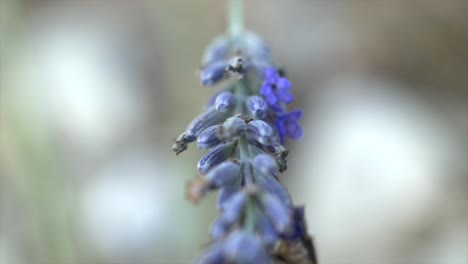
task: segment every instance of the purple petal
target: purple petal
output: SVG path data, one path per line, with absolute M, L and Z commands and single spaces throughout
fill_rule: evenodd
M 291 84 L 287 78 L 282 77 L 280 78 L 279 78 L 276 84 L 279 89 L 282 89 L 287 90 L 291 88 Z
M 299 109 L 295 109 L 291 111 L 286 115 L 288 115 L 288 119 L 293 119 L 297 121 L 302 117 L 303 111 Z
M 291 122 L 286 125 L 287 132 L 287 136 L 292 139 L 297 140 L 301 138 L 303 133 L 301 126 L 296 122 Z
M 301 138 L 303 133 L 300 125 L 299 122 L 298 122 L 302 115 L 302 111 L 298 109 L 295 109 L 287 114 L 286 119 L 286 128 L 288 137 L 296 140 Z
M 261 87 L 260 92 L 263 96 L 264 95 L 269 105 L 274 105 L 277 103 L 278 99 L 273 90 L 270 84 L 265 84 Z
M 275 68 L 273 67 L 267 67 L 264 71 L 264 79 L 266 83 L 272 85 L 277 83 L 279 77 L 277 72 Z
M 291 103 L 294 99 L 293 95 L 290 93 L 288 89 L 282 89 L 278 88 L 276 91 L 276 93 L 278 97 L 278 99 L 286 103 L 287 104 Z
M 276 127 L 278 134 L 280 138 L 280 143 L 283 144 L 284 142 L 284 137 L 286 136 L 287 132 L 287 131 L 286 127 L 284 123 L 284 119 L 279 117 L 275 122 Z

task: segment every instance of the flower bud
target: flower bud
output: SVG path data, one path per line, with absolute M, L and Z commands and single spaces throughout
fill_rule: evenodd
M 212 40 L 205 50 L 204 53 L 202 60 L 202 65 L 205 66 L 209 64 L 211 64 L 217 61 L 224 60 L 226 57 L 229 51 L 230 47 L 230 42 L 228 37 L 224 35 L 216 37 L 214 40 Z
M 256 96 L 250 96 L 247 100 L 247 107 L 256 118 L 262 119 L 266 117 L 268 112 L 268 105 L 266 101 L 260 96 L 254 95 Z
M 247 126 L 246 121 L 236 116 L 233 117 L 227 118 L 224 122 L 222 126 L 221 135 L 221 137 L 225 139 L 229 139 L 234 137 L 239 136 L 245 133 L 247 129 Z
M 216 97 L 215 102 L 215 108 L 220 112 L 225 112 L 229 109 L 234 105 L 234 97 L 232 93 L 226 91 L 221 93 Z
M 234 182 L 239 177 L 241 168 L 240 169 L 240 165 L 232 161 L 224 161 L 209 171 L 205 176 L 205 177 L 210 184 L 211 188 L 219 188 L 223 186 Z
M 258 175 L 258 176 L 257 178 L 256 176 L 257 184 L 261 187 L 267 192 L 273 195 L 281 201 L 284 205 L 288 207 L 292 206 L 292 201 L 290 196 L 288 192 L 284 186 L 274 177 L 262 175 Z
M 227 234 L 229 230 L 233 225 L 232 223 L 227 223 L 223 217 L 222 216 L 218 217 L 211 227 L 210 235 L 212 240 L 215 241 L 222 238 L 223 237 Z
M 257 224 L 257 228 L 260 236 L 262 240 L 267 247 L 271 247 L 275 244 L 278 239 L 278 235 L 272 222 L 269 218 L 263 215 L 258 221 Z
M 225 241 L 223 249 L 224 249 L 224 253 L 227 259 L 227 263 L 249 263 L 264 264 L 271 263 L 271 260 L 269 254 L 263 246 L 261 241 L 257 235 L 253 233 L 248 232 L 242 229 L 234 230 Z
M 234 148 L 232 143 L 228 143 L 230 144 L 221 144 L 213 148 L 206 154 L 200 159 L 197 165 L 198 172 L 202 175 L 206 175 L 206 174 L 210 169 L 224 161 L 233 154 Z
M 274 225 L 276 229 L 279 233 L 285 233 L 290 228 L 291 224 L 292 213 L 290 209 L 285 204 L 270 193 L 263 193 L 261 199 L 263 208 L 266 215 L 270 218 Z
M 267 154 L 260 154 L 256 156 L 255 156 L 252 161 L 253 166 L 260 172 L 265 175 L 270 175 L 277 176 L 278 174 L 278 167 L 275 159 L 269 155 Z
M 247 197 L 246 193 L 244 191 L 240 191 L 235 194 L 228 200 L 226 202 L 224 206 L 223 217 L 227 223 L 233 223 L 237 221 L 241 216 L 242 215 L 246 205 Z
M 248 128 L 249 132 L 253 135 L 256 140 L 262 144 L 267 145 L 271 145 L 274 140 L 274 132 L 272 127 L 267 123 L 261 120 L 254 120 L 250 122 L 249 121 Z
M 208 149 L 217 145 L 221 143 L 223 139 L 219 138 L 219 134 L 221 129 L 221 125 L 215 125 L 205 129 L 197 138 L 198 148 L 203 149 Z
M 209 64 L 201 70 L 200 76 L 201 82 L 203 86 L 212 86 L 222 79 L 223 79 L 225 72 L 226 67 L 227 65 L 226 61 L 217 61 L 210 64 Z
M 207 128 L 216 124 L 222 121 L 224 114 L 219 112 L 214 108 L 212 107 L 203 112 L 199 115 L 191 122 L 187 128 L 186 133 L 185 131 L 187 141 L 192 142 Z
M 293 227 L 290 233 L 283 236 L 286 240 L 294 241 L 299 239 L 303 236 L 307 234 L 307 229 L 306 224 L 304 220 L 304 207 L 295 207 L 293 213 Z
M 224 187 L 219 190 L 219 192 L 217 200 L 217 209 L 221 211 L 223 211 L 227 201 L 235 194 L 240 191 L 241 188 L 240 183 L 239 181 L 235 183 Z
M 257 61 L 261 61 L 270 62 L 271 60 L 271 52 L 265 41 L 260 37 L 256 34 L 252 32 L 245 32 L 244 35 L 244 44 L 246 52 L 253 60 Z

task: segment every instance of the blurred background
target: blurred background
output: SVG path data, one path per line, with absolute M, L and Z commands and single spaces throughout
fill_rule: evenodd
M 200 87 L 197 71 L 204 46 L 226 28 L 224 2 L 217 0 L 184 1 L 140 0 L 63 1 L 41 0 L 0 0 L 0 264 L 157 263 L 192 263 L 208 240 L 208 229 L 216 215 L 214 194 L 196 207 L 184 199 L 185 183 L 195 176 L 195 163 L 204 154 L 193 146 L 177 158 L 171 150 L 172 139 L 178 136 L 215 90 Z M 271 45 L 276 61 L 287 70 L 297 98 L 293 105 L 304 109 L 304 138 L 298 142 L 289 142 L 289 170 L 281 177 L 297 204 L 305 204 L 309 229 L 315 240 L 320 262 L 324 264 L 468 264 L 468 4 L 467 0 L 359 0 L 337 1 L 307 0 L 246 0 L 246 25 L 263 36 Z

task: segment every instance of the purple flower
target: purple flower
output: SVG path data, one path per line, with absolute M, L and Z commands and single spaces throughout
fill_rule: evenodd
M 284 77 L 280 77 L 275 68 L 273 67 L 267 67 L 264 71 L 264 81 L 262 86 L 260 92 L 266 99 L 269 105 L 276 105 L 280 102 L 284 102 L 284 103 L 288 104 L 292 102 L 294 98 L 290 92 L 291 84 L 288 79 Z
M 288 113 L 282 112 L 278 112 L 277 117 L 275 121 L 276 128 L 279 135 L 281 144 L 283 144 L 285 136 L 292 139 L 296 140 L 301 138 L 303 133 L 299 121 L 302 115 L 302 110 L 296 109 Z

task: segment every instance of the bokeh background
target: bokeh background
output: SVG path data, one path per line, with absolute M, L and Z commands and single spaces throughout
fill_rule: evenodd
M 0 0 L 0 264 L 157 263 L 192 263 L 208 240 L 208 229 L 216 215 L 213 194 L 196 207 L 184 199 L 185 183 L 195 175 L 195 163 L 203 154 L 194 147 L 177 157 L 171 151 L 172 142 L 215 90 L 201 87 L 197 78 L 200 57 L 205 45 L 226 28 L 224 2 L 217 0 L 184 1 L 138 0 L 65 1 L 27 0 Z M 293 105 L 304 109 L 304 138 L 298 142 L 289 142 L 289 170 L 281 177 L 297 204 L 305 204 L 309 229 L 315 240 L 320 262 L 326 264 L 468 264 L 468 2 L 464 0 L 354 0 L 342 1 L 302 0 L 258 0 L 245 3 L 246 25 L 263 36 L 271 45 L 276 61 L 287 70 L 297 99 Z

